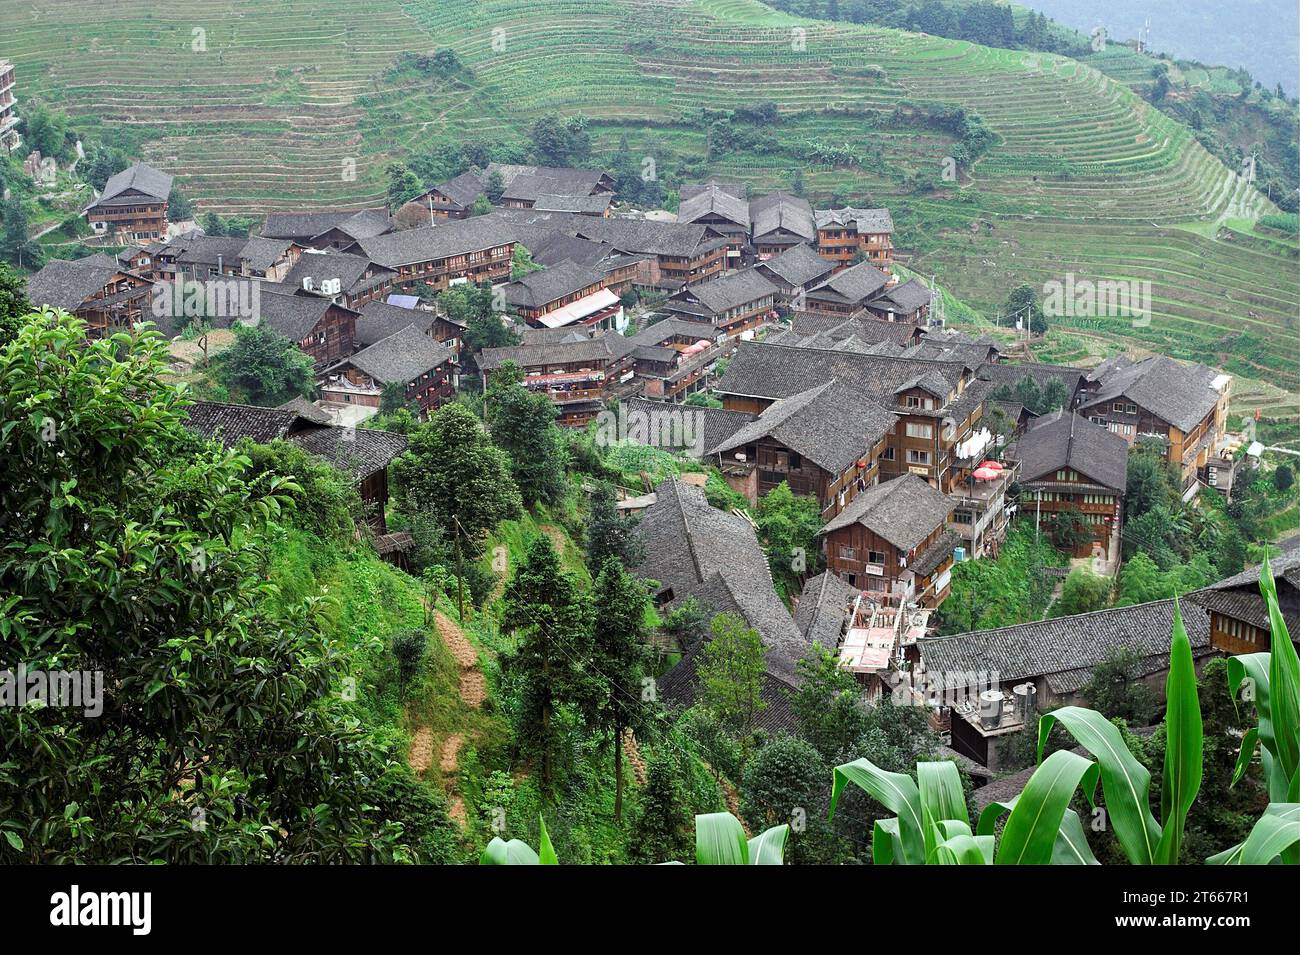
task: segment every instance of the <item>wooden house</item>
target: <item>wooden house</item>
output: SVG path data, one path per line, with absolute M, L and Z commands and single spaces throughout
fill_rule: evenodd
M 816 239 L 816 227 L 812 209 L 807 200 L 785 193 L 776 193 L 753 199 L 749 204 L 751 227 L 751 243 L 760 261 L 781 254 L 796 245 L 814 243 Z
M 457 369 L 452 351 L 420 330 L 415 324 L 405 327 L 326 368 L 318 377 L 322 398 L 327 401 L 378 409 L 386 386 L 401 386 L 403 400 L 418 407 L 421 418 L 426 416 L 454 398 L 457 381 Z
M 1210 644 L 1217 650 L 1232 655 L 1270 652 L 1272 645 L 1272 628 L 1266 603 L 1259 588 L 1262 565 L 1258 565 L 1189 595 L 1187 599 L 1204 608 L 1209 615 Z M 1291 548 L 1270 561 L 1278 598 L 1279 609 L 1293 642 L 1300 641 L 1300 541 L 1292 541 Z
M 360 211 L 292 212 L 279 212 L 268 214 L 261 229 L 261 235 L 267 238 L 295 240 L 304 246 L 319 250 L 330 249 L 341 251 L 361 240 L 389 233 L 393 230 L 393 221 L 385 209 L 368 209 Z
M 333 251 L 311 251 L 302 255 L 294 266 L 285 275 L 283 283 L 289 289 L 327 296 L 348 308 L 358 310 L 370 302 L 383 301 L 391 290 L 395 273 L 393 269 L 374 263 L 364 256 Z
M 732 338 L 752 336 L 754 331 L 776 317 L 778 288 L 755 269 L 744 269 L 726 274 L 710 281 L 685 287 L 670 297 L 663 307 L 669 315 L 685 321 L 707 322 L 721 335 Z
M 264 286 L 259 297 L 258 319 L 262 325 L 273 329 L 293 342 L 312 359 L 318 370 L 353 352 L 357 313 L 327 297 L 315 294 L 280 294 Z
M 885 272 L 892 271 L 893 253 L 893 221 L 888 209 L 863 209 L 845 207 L 840 209 L 816 210 L 815 215 L 817 251 L 822 257 L 835 262 L 837 272 L 858 261 L 865 261 Z
M 142 163 L 138 163 L 111 177 L 98 197 L 86 210 L 87 219 L 93 231 L 98 235 L 110 236 L 115 240 L 124 244 L 153 242 L 167 238 L 168 222 L 168 202 L 173 182 L 173 176 Z
M 492 216 L 480 216 L 463 220 L 451 220 L 441 225 L 419 228 L 360 239 L 345 250 L 364 257 L 373 264 L 393 271 L 392 284 L 396 289 L 411 290 L 423 283 L 439 291 L 462 282 L 496 282 L 509 277 L 515 242 L 515 235 L 505 222 Z
M 91 338 L 103 337 L 131 327 L 142 320 L 153 320 L 151 308 L 152 282 L 119 266 L 109 257 L 93 256 L 86 259 L 72 261 L 52 260 L 27 280 L 27 296 L 33 305 L 62 309 L 84 320 L 88 325 L 87 334 Z
M 603 332 L 589 338 L 579 332 L 556 329 L 564 335 L 560 340 L 533 341 L 518 345 L 483 349 L 479 357 L 479 365 L 487 381 L 509 361 L 525 372 L 524 384 L 531 390 L 546 394 L 559 409 L 558 423 L 567 427 L 582 427 L 600 411 L 608 397 L 611 388 L 632 375 L 631 342 L 615 332 Z

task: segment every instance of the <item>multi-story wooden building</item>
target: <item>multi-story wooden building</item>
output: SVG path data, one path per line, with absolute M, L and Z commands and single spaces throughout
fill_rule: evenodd
M 633 374 L 647 396 L 660 400 L 681 401 L 690 394 L 707 386 L 719 360 L 732 350 L 728 340 L 719 341 L 716 331 L 710 326 L 697 322 L 669 318 L 657 322 L 628 339 L 633 365 Z
M 596 206 L 572 207 L 572 203 L 563 201 L 603 196 L 612 197 L 615 185 L 611 176 L 601 170 L 504 164 L 494 162 L 489 164 L 483 175 L 485 185 L 496 175 L 500 175 L 504 188 L 500 201 L 505 207 L 523 209 L 537 208 L 541 211 L 564 212 L 602 216 L 607 212 L 597 210 Z M 602 208 L 608 210 L 608 198 Z
M 847 268 L 808 290 L 805 296 L 806 310 L 847 317 L 864 315 L 869 302 L 886 292 L 890 279 L 889 275 L 870 263 L 865 262 Z
M 881 604 L 899 606 L 912 604 L 931 609 L 937 608 L 948 595 L 950 571 L 959 537 L 947 528 L 954 502 L 918 477 L 909 475 L 864 489 L 820 530 L 828 569 Z
M 1087 533 L 1073 545 L 1072 554 L 1078 558 L 1100 553 L 1109 557 L 1120 538 L 1126 482 L 1128 444 L 1120 437 L 1074 412 L 1057 411 L 1034 420 L 1007 452 L 1007 456 L 1019 463 L 1020 513 L 1032 514 L 1041 527 L 1050 529 L 1059 526 L 1066 517 Z
M 268 238 L 294 240 L 305 247 L 321 250 L 326 249 L 342 251 L 360 240 L 392 232 L 394 227 L 391 218 L 385 209 L 368 209 L 359 211 L 297 212 L 282 212 L 268 214 L 261 229 L 261 236 Z
M 168 229 L 168 201 L 173 181 L 173 176 L 142 163 L 137 163 L 109 179 L 99 196 L 86 210 L 88 222 L 95 234 L 110 236 L 125 244 L 144 243 L 166 239 Z
M 802 311 L 805 307 L 806 292 L 829 278 L 834 270 L 834 264 L 819 255 L 808 244 L 798 244 L 780 254 L 758 263 L 754 268 L 778 288 L 780 304 L 789 306 L 795 310 Z
M 888 209 L 862 209 L 847 207 L 840 209 L 816 210 L 815 215 L 817 251 L 822 257 L 835 262 L 837 272 L 859 261 L 865 261 L 885 272 L 892 271 L 893 253 L 893 221 Z
M 564 262 L 532 273 L 502 286 L 508 309 L 532 327 L 556 328 L 577 325 L 620 331 L 627 325 L 620 297 L 607 288 L 605 275 L 597 270 L 571 262 Z
M 21 144 L 21 139 L 17 131 L 19 121 L 15 91 L 16 83 L 16 75 L 14 65 L 8 60 L 0 59 L 0 149 L 4 149 L 9 154 L 18 149 Z
M 816 227 L 812 208 L 806 199 L 783 193 L 775 193 L 752 200 L 749 205 L 751 228 L 751 243 L 760 261 L 780 254 L 798 244 L 813 244 L 816 240 Z
M 927 326 L 931 308 L 932 292 L 918 280 L 912 279 L 907 282 L 886 287 L 882 292 L 866 302 L 865 307 L 871 317 L 883 322 L 900 323 L 923 327 Z
M 53 260 L 28 279 L 27 294 L 33 305 L 63 309 L 87 322 L 87 336 L 98 338 L 126 329 L 143 320 L 153 320 L 151 309 L 153 283 L 139 275 L 123 269 L 106 256 L 92 256 L 85 259 L 71 261 Z
M 478 198 L 484 194 L 484 181 L 482 175 L 470 170 L 431 188 L 422 195 L 408 202 L 402 211 L 412 210 L 413 212 L 426 213 L 431 224 L 434 219 L 463 219 L 468 217 L 470 209 Z
M 672 316 L 685 321 L 709 322 L 719 334 L 728 337 L 752 337 L 753 331 L 776 317 L 778 288 L 754 268 L 731 272 L 710 281 L 685 287 L 670 297 L 663 307 Z
M 744 188 L 716 183 L 707 183 L 682 192 L 678 215 L 678 223 L 705 225 L 727 239 L 726 255 L 731 268 L 741 264 L 749 238 L 750 226 L 749 204 L 746 199 Z
M 454 398 L 457 381 L 457 371 L 452 351 L 413 325 L 403 328 L 389 336 L 326 368 L 318 379 L 322 397 L 326 401 L 379 409 L 384 388 L 400 384 L 404 400 L 417 406 L 421 417 L 425 417 Z
M 1205 608 L 1209 616 L 1210 643 L 1215 649 L 1230 655 L 1270 652 L 1272 645 L 1272 631 L 1268 609 L 1260 590 L 1261 566 L 1258 565 L 1189 595 L 1187 599 Z M 1291 548 L 1270 561 L 1281 613 L 1293 642 L 1300 641 L 1300 541 L 1292 541 Z
M 426 284 L 439 291 L 464 281 L 478 283 L 509 278 L 516 237 L 506 223 L 491 216 L 479 217 L 361 239 L 344 250 L 364 257 L 376 265 L 393 270 L 392 287 L 409 290 L 420 284 Z
M 309 251 L 302 255 L 284 278 L 283 283 L 287 288 L 328 296 L 348 308 L 358 310 L 370 302 L 382 302 L 392 289 L 395 273 L 393 269 L 376 264 L 364 256 L 332 251 Z
M 1105 362 L 1088 376 L 1078 407 L 1079 413 L 1124 438 L 1130 446 L 1145 438 L 1163 443 L 1167 462 L 1179 471 L 1184 489 L 1189 491 L 1198 479 L 1208 483 L 1207 472 L 1220 461 L 1219 450 L 1224 440 L 1232 377 L 1199 364 L 1185 365 L 1161 355 L 1134 362 L 1122 357 Z
M 879 481 L 879 461 L 896 423 L 895 415 L 851 388 L 828 382 L 776 402 L 765 409 L 756 419 L 708 450 L 708 456 L 715 458 L 729 484 L 756 505 L 759 497 L 785 482 L 794 494 L 815 497 L 822 510 L 823 521 L 839 513 L 860 493 Z
M 311 293 L 286 294 L 270 291 L 270 286 L 264 285 L 260 292 L 257 320 L 288 338 L 312 359 L 318 370 L 353 353 L 357 312 L 344 306 L 325 296 Z
M 484 348 L 478 361 L 487 383 L 509 361 L 524 371 L 526 387 L 546 395 L 559 407 L 559 425 L 581 428 L 601 410 L 612 386 L 632 376 L 631 341 L 614 332 L 603 332 L 589 339 L 575 332 L 558 341 L 542 341 L 498 348 Z

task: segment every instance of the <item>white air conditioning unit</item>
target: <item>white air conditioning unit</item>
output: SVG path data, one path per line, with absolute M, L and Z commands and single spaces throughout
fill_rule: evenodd
M 314 287 L 314 283 L 311 276 L 305 276 L 302 281 L 302 286 L 305 291 L 313 291 Z

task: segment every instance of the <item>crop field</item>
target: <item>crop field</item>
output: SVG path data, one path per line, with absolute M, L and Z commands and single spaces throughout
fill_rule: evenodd
M 705 132 L 682 121 L 688 110 L 776 102 L 775 151 L 724 154 L 705 168 L 749 180 L 756 188 L 787 187 L 797 166 L 815 200 L 836 192 L 891 206 L 910 265 L 991 315 L 1014 283 L 1076 279 L 1151 281 L 1151 323 L 1135 325 L 1129 318 L 1070 317 L 1060 323 L 1224 367 L 1294 392 L 1300 389 L 1295 339 L 1300 330 L 1300 252 L 1294 243 L 1257 236 L 1249 224 L 1275 208 L 1253 187 L 1206 152 L 1187 129 L 1148 105 L 1127 85 L 1141 82 L 1145 60 L 1120 47 L 1081 61 L 871 27 L 791 18 L 753 0 L 345 0 L 118 2 L 110 8 L 68 0 L 0 0 L 1 54 L 18 63 L 20 93 L 62 106 L 82 123 L 129 123 L 148 133 L 147 159 L 175 173 L 200 206 L 226 213 L 378 202 L 384 192 L 384 165 L 439 136 L 522 139 L 534 118 L 547 113 L 587 115 L 597 156 L 607 156 L 624 136 L 634 150 L 702 160 Z M 953 138 L 941 131 L 890 120 L 896 105 L 957 104 L 980 115 L 998 140 L 956 184 L 940 181 Z M 399 53 L 453 47 L 474 76 L 464 84 L 385 76 Z M 864 162 L 836 168 L 807 164 L 808 140 L 849 146 Z M 916 176 L 939 188 L 916 188 Z

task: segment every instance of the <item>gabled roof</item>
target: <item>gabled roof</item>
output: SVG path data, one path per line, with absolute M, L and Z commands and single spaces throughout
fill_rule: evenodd
M 528 247 L 535 263 L 546 266 L 554 266 L 566 261 L 585 266 L 592 267 L 615 252 L 611 245 L 559 232 L 553 232 Z
M 339 210 L 319 212 L 281 212 L 268 214 L 261 229 L 261 236 L 269 238 L 311 239 L 335 229 L 354 239 L 366 238 L 386 233 L 392 230 L 392 220 L 384 209 L 369 209 L 357 212 Z
M 741 428 L 717 446 L 711 448 L 707 454 L 721 454 L 769 436 L 831 474 L 838 474 L 867 452 L 897 425 L 897 417 L 854 389 L 838 386 L 832 381 L 776 402 L 763 411 L 757 419 Z
M 382 430 L 340 427 L 324 427 L 307 430 L 294 435 L 289 439 L 306 451 L 327 461 L 358 483 L 385 467 L 407 448 L 407 437 L 401 434 Z
M 294 342 L 303 341 L 334 304 L 331 299 L 316 295 L 285 294 L 271 291 L 264 286 L 259 297 L 259 315 L 261 323 L 272 328 Z
M 226 449 L 232 448 L 246 437 L 260 444 L 267 444 L 274 440 L 287 438 L 292 431 L 314 426 L 314 422 L 294 409 L 285 407 L 275 408 L 214 401 L 196 401 L 187 411 L 186 428 L 207 439 L 219 441 Z
M 355 327 L 354 342 L 363 347 L 374 344 L 409 326 L 414 326 L 421 332 L 427 335 L 436 318 L 434 313 L 422 310 L 403 308 L 377 301 L 371 301 L 361 308 Z
M 533 204 L 533 208 L 544 211 L 570 212 L 591 215 L 603 215 L 609 208 L 613 199 L 612 193 L 601 193 L 593 195 L 572 196 L 568 195 L 539 195 Z
M 1026 377 L 1032 379 L 1040 388 L 1053 378 L 1060 380 L 1065 386 L 1071 398 L 1076 394 L 1085 377 L 1085 370 L 1077 368 L 1040 363 L 1016 362 L 983 363 L 978 372 L 978 377 L 1012 388 Z
M 816 240 L 816 230 L 812 208 L 806 199 L 783 193 L 774 193 L 750 201 L 749 210 L 755 241 L 779 231 L 787 232 L 808 241 Z
M 292 239 L 275 239 L 258 236 L 250 236 L 238 253 L 239 260 L 247 263 L 250 268 L 256 271 L 264 272 L 272 267 L 279 259 L 283 257 L 294 244 Z
M 890 305 L 894 306 L 894 311 L 910 314 L 931 302 L 931 290 L 915 278 L 890 289 L 870 302 L 868 307 L 887 310 Z
M 603 282 L 602 272 L 567 261 L 558 265 L 545 268 L 529 274 L 518 280 L 507 283 L 503 288 L 506 302 L 517 308 L 539 308 L 593 285 L 597 285 Z
M 836 339 L 854 337 L 866 343 L 888 342 L 906 347 L 916 338 L 921 330 L 916 326 L 904 323 L 882 322 L 868 317 L 852 318 L 824 313 L 803 311 L 794 313 L 790 330 L 808 336 L 824 332 Z
M 1123 493 L 1126 489 L 1126 475 L 1129 446 L 1125 439 L 1075 413 L 1059 410 L 1035 419 L 1006 453 L 1020 462 L 1020 481 L 1024 483 L 1055 474 L 1059 469 L 1071 468 L 1097 484 Z
M 894 228 L 890 212 L 887 208 L 865 209 L 850 207 L 838 209 L 815 210 L 816 225 L 820 229 L 836 226 L 851 226 L 859 233 L 879 233 L 892 232 Z
M 445 346 L 424 333 L 414 324 L 400 330 L 336 364 L 334 368 L 349 364 L 368 375 L 380 384 L 405 383 L 412 381 L 453 359 L 452 352 Z
M 682 196 L 678 214 L 678 222 L 691 223 L 706 216 L 718 216 L 747 230 L 750 224 L 749 205 L 745 200 L 743 192 L 737 197 L 716 184 L 710 184 L 702 187 L 688 196 Z
M 679 190 L 680 199 L 684 201 L 711 189 L 717 189 L 731 196 L 742 199 L 746 198 L 747 192 L 745 184 L 738 181 L 729 181 L 721 180 L 716 177 L 710 177 L 706 182 L 682 185 Z
M 675 301 L 693 298 L 701 303 L 714 315 L 751 303 L 766 296 L 775 295 L 779 289 L 755 269 L 751 268 L 732 272 L 699 284 L 689 286 L 672 296 Z
M 642 398 L 632 398 L 622 403 L 629 417 L 634 414 L 643 415 L 648 428 L 648 433 L 656 434 L 657 446 L 663 447 L 664 430 L 658 423 L 666 420 L 671 423 L 673 418 L 654 418 L 655 415 L 673 415 L 683 423 L 676 431 L 670 426 L 665 434 L 670 440 L 678 436 L 685 438 L 689 423 L 692 438 L 702 433 L 701 449 L 707 450 L 726 440 L 739 429 L 754 420 L 756 416 L 750 413 L 717 408 L 692 406 L 681 403 L 658 401 Z M 629 440 L 634 440 L 630 428 Z
M 889 275 L 868 262 L 863 262 L 837 273 L 808 291 L 809 297 L 832 295 L 837 296 L 850 303 L 865 303 L 885 288 L 890 279 Z
M 910 552 L 938 528 L 946 524 L 956 503 L 913 473 L 899 477 L 868 488 L 857 495 L 842 512 L 830 520 L 819 533 L 824 535 L 854 524 L 859 524 L 893 544 L 904 553 Z
M 534 201 L 543 196 L 589 196 L 596 192 L 607 175 L 602 170 L 565 167 L 550 167 L 503 164 L 493 162 L 489 164 L 484 175 L 484 182 L 495 172 L 500 173 L 505 186 L 502 198 L 523 201 Z
M 1200 364 L 1184 365 L 1164 356 L 1153 356 L 1127 366 L 1113 369 L 1102 376 L 1100 389 L 1084 401 L 1080 410 L 1123 397 L 1185 432 L 1193 430 L 1214 408 L 1222 395 L 1212 384 L 1220 374 Z
M 138 163 L 110 177 L 99 197 L 90 207 L 128 203 L 134 199 L 124 193 L 136 193 L 160 201 L 166 201 L 170 194 L 173 182 L 172 176 L 146 164 Z
M 919 642 L 920 657 L 928 675 L 948 688 L 960 689 L 964 675 L 995 672 L 1003 685 L 1044 676 L 1055 693 L 1072 693 L 1087 683 L 1093 668 L 1122 648 L 1137 651 L 1151 674 L 1167 667 L 1173 620 L 1173 601 L 1167 599 L 1121 608 L 1114 608 L 996 629 L 971 632 L 954 636 L 922 638 Z M 1195 656 L 1203 656 L 1210 652 L 1207 616 L 1183 602 L 1183 620 Z
M 711 613 L 735 612 L 759 632 L 768 651 L 766 662 L 769 675 L 792 687 L 799 683 L 795 662 L 807 652 L 807 643 L 774 590 L 770 571 L 752 525 L 742 517 L 710 507 L 701 489 L 670 478 L 656 487 L 656 501 L 642 515 L 636 531 L 645 543 L 646 557 L 636 570 L 639 576 L 660 581 L 662 591 L 672 589 L 672 606 L 692 595 Z
M 810 579 L 805 583 L 794 613 L 795 622 L 809 644 L 816 643 L 830 651 L 837 649 L 842 636 L 844 627 L 858 594 L 857 590 L 829 570 Z
M 566 336 L 557 341 L 550 341 L 482 349 L 479 360 L 479 367 L 486 371 L 496 370 L 509 361 L 525 367 L 597 360 L 613 360 L 625 356 L 636 345 L 618 333 L 608 331 L 600 336 L 575 338 Z
M 479 195 L 483 194 L 485 186 L 484 177 L 471 169 L 432 188 L 463 208 L 467 208 L 473 204 Z
M 364 256 L 330 250 L 319 252 L 305 252 L 285 276 L 282 283 L 285 287 L 295 290 L 303 288 L 304 279 L 311 278 L 311 290 L 319 292 L 324 282 L 333 279 L 339 279 L 342 292 L 355 294 L 381 284 L 393 274 L 392 270 L 381 266 L 376 266 Z M 366 278 L 367 269 L 373 269 L 377 274 Z
M 332 423 L 333 419 L 331 415 L 307 399 L 299 396 L 292 399 L 280 405 L 278 409 L 291 411 L 307 421 L 320 425 L 328 425 Z
M 1271 629 L 1266 605 L 1259 589 L 1262 567 L 1262 563 L 1188 595 L 1188 599 L 1209 610 L 1216 611 L 1265 630 Z M 1293 547 L 1269 561 L 1277 589 L 1280 609 L 1292 640 L 1300 643 L 1300 549 Z
M 763 271 L 769 271 L 792 286 L 804 287 L 829 275 L 835 267 L 834 263 L 823 258 L 808 244 L 800 243 L 777 255 L 758 264 L 756 268 Z
M 447 258 L 451 256 L 486 250 L 499 246 L 505 246 L 515 241 L 515 234 L 505 222 L 489 215 L 460 220 L 449 220 L 444 223 L 359 239 L 357 244 L 365 256 L 375 263 L 391 268 Z
M 120 273 L 125 271 L 122 267 L 97 261 L 73 260 L 52 260 L 27 280 L 27 297 L 35 306 L 46 305 L 72 312 L 82 305 L 85 301 L 103 289 Z

